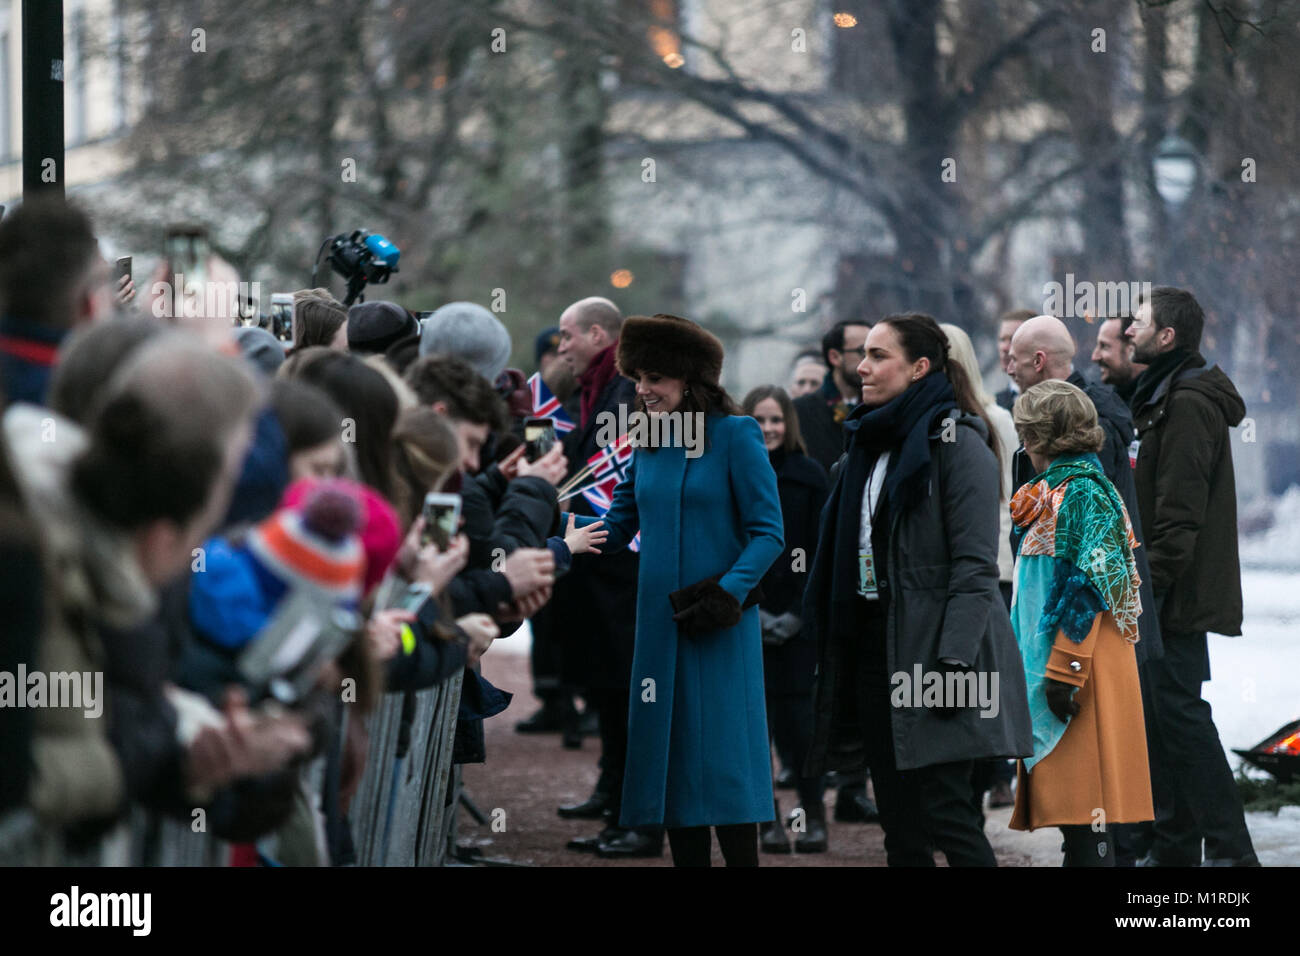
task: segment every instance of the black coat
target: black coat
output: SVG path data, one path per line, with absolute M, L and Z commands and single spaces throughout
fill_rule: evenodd
M 1098 454 L 1104 473 L 1116 488 L 1129 515 L 1135 537 L 1141 546 L 1133 553 L 1141 581 L 1140 596 L 1143 611 L 1139 618 L 1139 641 L 1136 647 L 1138 664 L 1163 657 L 1163 649 L 1150 572 L 1132 465 L 1129 456 L 1129 448 L 1135 436 L 1132 414 L 1111 386 L 1087 381 L 1076 370 L 1065 380 L 1084 391 L 1093 403 L 1104 435 L 1104 444 Z M 1035 471 L 1022 445 L 1016 452 L 1013 461 L 1013 492 L 1035 477 Z
M 490 568 L 495 552 L 508 554 L 521 547 L 538 548 L 545 546 L 547 535 L 558 532 L 558 515 L 555 487 L 542 478 L 529 476 L 507 481 L 495 464 L 464 483 L 462 490 L 464 530 L 470 541 L 469 568 Z
M 1238 548 L 1235 484 L 1230 429 L 1242 422 L 1246 405 L 1232 383 L 1219 367 L 1207 369 L 1204 357 L 1195 352 L 1163 380 L 1146 403 L 1134 411 L 1140 443 L 1135 474 L 1138 500 L 1146 530 L 1152 585 L 1157 598 L 1163 605 L 1160 618 L 1168 632 L 1211 632 L 1231 636 L 1240 635 L 1243 611 Z
M 551 603 L 551 622 L 563 648 L 563 682 L 583 688 L 624 689 L 630 687 L 635 631 L 639 553 L 624 549 L 616 553 L 575 555 L 570 571 L 557 580 Z M 576 427 L 565 437 L 564 446 L 571 477 L 597 452 L 598 420 L 601 412 L 618 413 L 619 405 L 626 405 L 629 414 L 635 408 L 635 385 L 628 379 L 618 375 L 601 391 L 586 428 Z M 583 495 L 577 495 L 560 506 L 579 514 L 594 514 Z
M 998 586 L 999 471 L 982 418 L 962 414 L 953 441 L 938 427 L 930 434 L 931 478 L 921 499 L 910 509 L 890 508 L 873 538 L 882 555 L 880 587 L 885 596 L 887 674 L 911 673 L 916 665 L 933 672 L 944 657 L 972 663 L 977 672 L 999 675 L 997 715 L 985 717 L 973 707 L 945 719 L 933 708 L 906 706 L 892 708 L 890 729 L 899 771 L 956 761 L 1032 755 L 1033 741 L 1023 663 Z M 862 500 L 863 485 L 849 488 L 848 467 L 837 472 L 821 521 L 817 554 L 812 564 L 804 600 L 804 621 L 818 642 L 819 665 L 814 695 L 814 737 L 805 773 L 812 776 L 828 770 L 853 771 L 863 768 L 866 756 L 853 690 L 844 671 L 845 645 L 866 638 L 857 628 L 857 595 L 835 594 L 834 579 L 844 573 L 840 554 L 849 533 L 849 549 L 856 552 L 856 530 L 838 525 L 842 498 L 855 510 Z
M 805 455 L 794 453 L 773 455 L 772 461 L 777 477 L 784 529 L 785 551 L 771 566 L 761 581 L 763 596 L 760 606 L 762 610 L 778 615 L 789 612 L 801 615 L 804 590 L 812 560 L 816 552 L 819 519 L 828 491 L 827 477 L 820 465 Z M 809 694 L 812 690 L 817 660 L 817 647 L 809 628 L 779 646 L 765 645 L 763 651 L 765 687 L 770 694 Z
M 793 404 L 798 418 L 800 431 L 807 450 L 808 457 L 817 462 L 827 474 L 844 451 L 844 436 L 843 421 L 836 421 L 835 407 L 842 399 L 829 374 L 822 386 L 816 391 L 794 400 Z

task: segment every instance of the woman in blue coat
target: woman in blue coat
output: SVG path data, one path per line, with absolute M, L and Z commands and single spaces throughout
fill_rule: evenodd
M 609 531 L 604 553 L 624 547 L 641 532 L 636 631 L 621 826 L 665 826 L 676 866 L 709 865 L 713 826 L 727 865 L 757 865 L 757 824 L 774 819 L 757 596 L 750 594 L 783 548 L 783 527 L 776 480 L 758 423 L 739 411 L 719 383 L 724 356 L 720 341 L 696 324 L 675 316 L 631 317 L 622 326 L 617 357 L 620 372 L 637 383 L 637 410 L 647 418 L 629 423 L 628 434 L 639 447 L 604 519 Z M 638 440 L 638 424 L 653 427 Z

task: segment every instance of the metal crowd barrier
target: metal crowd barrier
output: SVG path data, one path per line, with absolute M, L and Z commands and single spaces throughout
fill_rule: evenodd
M 452 750 L 463 677 L 458 675 L 439 686 L 416 692 L 408 748 L 404 756 L 399 756 L 398 749 L 404 694 L 387 693 L 370 722 L 370 741 L 367 766 L 349 811 L 358 864 L 362 866 L 441 866 L 445 860 L 457 803 L 451 799 Z
M 446 858 L 456 812 L 451 757 L 463 675 L 458 675 L 442 685 L 415 693 L 408 746 L 404 756 L 397 755 L 404 694 L 386 694 L 371 720 L 367 765 L 349 812 L 358 862 L 362 866 L 441 866 Z M 136 808 L 127 822 L 85 849 L 72 850 L 58 832 L 41 826 L 30 810 L 22 809 L 0 816 L 0 866 L 228 866 L 231 845 L 205 832 L 195 832 L 189 822 L 168 818 Z

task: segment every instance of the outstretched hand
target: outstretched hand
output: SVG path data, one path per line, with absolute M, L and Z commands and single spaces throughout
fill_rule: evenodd
M 573 513 L 569 513 L 564 540 L 572 555 L 587 553 L 599 554 L 603 552 L 595 545 L 603 544 L 608 537 L 609 532 L 607 528 L 603 528 L 603 521 L 597 521 L 582 528 L 576 528 L 576 517 Z

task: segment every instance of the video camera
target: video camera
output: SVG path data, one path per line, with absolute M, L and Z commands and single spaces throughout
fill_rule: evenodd
M 328 259 L 331 267 L 347 281 L 347 295 L 343 305 L 349 306 L 359 299 L 364 300 L 362 291 L 366 283 L 386 283 L 392 273 L 397 273 L 400 250 L 384 236 L 370 233 L 362 228 L 349 234 L 340 234 L 324 242 L 329 246 Z M 315 267 L 313 273 L 313 285 L 315 285 Z

